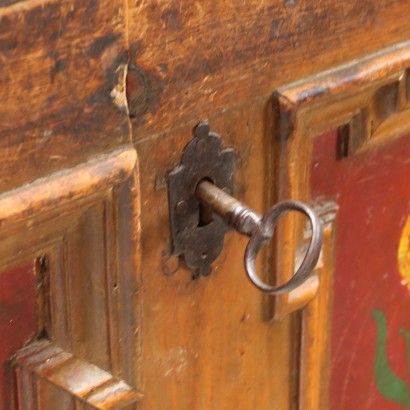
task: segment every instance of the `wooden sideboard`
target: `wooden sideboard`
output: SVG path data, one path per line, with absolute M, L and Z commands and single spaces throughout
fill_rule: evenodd
M 140 409 L 145 410 L 283 410 L 410 409 L 410 47 L 409 0 L 329 0 L 204 1 L 175 0 L 0 0 L 0 410 Z M 208 277 L 197 278 L 174 253 L 170 229 L 167 176 L 179 163 L 184 148 L 192 137 L 192 129 L 205 118 L 234 154 L 234 196 L 261 213 L 283 198 L 304 201 L 314 207 L 323 222 L 324 240 L 321 257 L 310 280 L 300 289 L 275 297 L 258 292 L 247 280 L 242 263 L 246 239 L 230 231 Z M 272 245 L 257 264 L 264 278 L 273 285 L 288 281 L 305 251 L 310 232 L 303 220 L 292 214 L 281 223 Z

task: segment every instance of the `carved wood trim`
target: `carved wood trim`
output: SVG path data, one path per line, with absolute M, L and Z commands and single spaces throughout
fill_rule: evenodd
M 328 409 L 328 399 L 330 364 L 329 350 L 330 340 L 330 332 L 333 274 L 335 227 L 338 208 L 335 203 L 330 202 L 319 205 L 316 209 L 324 224 L 324 239 L 321 257 L 316 268 L 316 273 L 313 277 L 316 281 L 312 286 L 315 290 L 314 298 L 305 308 L 302 314 L 302 326 L 300 352 L 300 368 L 299 409 Z M 306 303 L 306 295 L 301 295 L 301 299 Z
M 340 160 L 401 136 L 410 131 L 410 42 L 407 41 L 363 58 L 303 80 L 280 88 L 273 95 L 274 134 L 275 148 L 275 181 L 271 181 L 275 189 L 275 199 L 280 200 L 290 198 L 310 202 L 310 177 L 311 155 L 314 137 L 332 129 L 337 129 L 339 134 L 339 145 L 337 154 Z M 280 317 L 302 307 L 311 301 L 319 291 L 318 300 L 304 312 L 301 362 L 300 408 L 327 408 L 323 388 L 323 380 L 312 386 L 307 379 L 321 374 L 326 354 L 322 354 L 327 348 L 327 338 L 318 336 L 319 320 L 331 321 L 329 314 L 323 314 L 330 302 L 331 281 L 326 280 L 311 281 L 295 295 L 281 295 L 273 301 L 270 317 Z M 296 243 L 304 228 L 301 218 L 289 217 L 278 233 L 278 246 L 276 262 L 272 274 L 280 284 L 286 282 L 295 268 L 295 256 L 304 243 Z M 327 266 L 321 268 L 330 276 L 332 269 L 332 258 L 326 255 Z M 310 340 L 316 340 L 316 345 L 306 344 Z
M 31 344 L 28 348 L 20 350 L 13 361 L 13 367 L 18 398 L 18 409 L 25 410 L 35 408 L 46 409 L 54 407 L 56 397 L 68 406 L 63 408 L 75 408 L 98 409 L 128 409 L 142 397 L 126 383 L 113 377 L 113 375 L 88 362 L 76 358 L 69 353 L 45 340 Z M 43 391 L 49 391 L 45 395 Z
M 14 266 L 21 260 L 33 259 L 33 272 L 40 271 L 42 285 L 39 289 L 37 310 L 39 314 L 38 341 L 19 352 L 12 360 L 16 383 L 17 408 L 32 408 L 32 403 L 37 403 L 35 408 L 53 408 L 54 400 L 61 400 L 61 408 L 114 409 L 133 409 L 142 396 L 137 389 L 142 382 L 137 360 L 140 353 L 139 327 L 141 301 L 137 296 L 139 280 L 139 192 L 136 150 L 127 147 L 97 158 L 80 166 L 61 172 L 6 193 L 0 196 L 0 267 Z M 79 374 L 84 376 L 85 385 L 78 390 Z M 77 376 L 69 371 L 76 368 Z M 58 355 L 58 363 L 53 362 Z M 96 384 L 92 381 L 95 375 Z
M 71 169 L 56 173 L 46 178 L 38 180 L 14 190 L 0 195 L 0 227 L 29 215 L 34 210 L 45 212 L 68 201 L 72 201 L 90 194 L 100 191 L 125 180 L 129 177 L 135 166 L 136 160 L 136 153 L 134 149 L 125 148 L 97 158 Z

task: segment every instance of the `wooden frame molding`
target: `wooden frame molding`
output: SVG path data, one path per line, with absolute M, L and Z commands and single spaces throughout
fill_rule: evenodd
M 114 408 L 119 409 L 133 409 L 133 404 L 143 397 L 123 381 L 117 380 L 109 373 L 88 362 L 76 358 L 71 354 L 55 346 L 47 341 L 41 341 L 32 344 L 27 348 L 18 352 L 13 362 L 13 368 L 16 380 L 19 409 L 33 409 L 33 397 L 37 398 L 38 409 L 50 408 L 49 396 L 57 395 L 66 408 L 75 408 L 98 409 Z
M 0 227 L 27 216 L 34 208 L 44 212 L 69 200 L 73 201 L 91 193 L 96 192 L 121 182 L 129 177 L 136 165 L 136 153 L 134 149 L 122 149 L 109 154 L 96 158 L 89 162 L 68 170 L 56 173 L 45 179 L 40 179 L 32 183 L 0 195 Z
M 15 378 L 15 407 L 20 409 L 51 408 L 56 400 L 61 400 L 68 408 L 107 409 L 134 409 L 143 395 L 137 391 L 142 382 L 138 362 L 141 346 L 139 335 L 141 302 L 138 294 L 140 265 L 139 244 L 139 193 L 137 155 L 133 147 L 125 147 L 76 167 L 36 181 L 0 196 L 0 271 L 18 265 L 23 261 L 33 260 L 33 273 L 40 277 L 37 301 L 38 330 L 37 339 L 10 359 Z
M 335 154 L 341 160 L 410 132 L 410 42 L 407 41 L 337 68 L 280 88 L 273 95 L 275 163 L 275 200 L 290 198 L 310 202 L 310 173 L 312 149 L 314 137 L 333 129 L 338 129 L 338 150 Z M 330 320 L 330 313 L 323 315 L 331 301 L 331 279 L 319 277 L 318 281 L 309 282 L 306 287 L 298 290 L 298 295 L 282 295 L 275 298 L 270 317 L 281 317 L 309 303 L 319 291 L 319 299 L 304 312 L 301 362 L 300 408 L 307 409 L 327 409 L 321 382 L 311 384 L 308 380 L 327 377 L 319 370 L 325 368 L 327 341 L 317 329 L 321 326 L 329 327 L 330 323 L 319 325 L 319 321 Z M 287 220 L 279 233 L 277 263 L 272 268 L 279 284 L 288 280 L 295 267 L 295 257 L 304 245 L 295 239 L 302 237 L 303 221 L 295 217 Z M 331 276 L 332 267 L 331 245 L 329 249 L 324 251 L 322 271 Z M 331 242 L 325 238 L 325 247 Z M 313 316 L 312 308 L 317 312 Z

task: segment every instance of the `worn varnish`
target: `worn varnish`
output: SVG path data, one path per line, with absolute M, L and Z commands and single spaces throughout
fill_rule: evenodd
M 131 56 L 129 75 L 129 90 L 130 112 L 134 119 L 135 138 L 139 139 L 172 127 L 176 123 L 194 121 L 258 96 L 271 93 L 276 86 L 328 69 L 408 38 L 410 31 L 406 15 L 409 4 L 405 1 L 366 1 L 324 0 L 313 3 L 307 0 L 265 1 L 254 0 L 245 2 L 231 1 L 134 1 L 129 0 L 129 36 Z
M 342 242 L 344 218 L 352 205 L 331 194 L 343 185 L 334 179 L 332 192 L 323 189 L 318 209 L 333 216 L 327 222 L 324 251 L 315 275 L 304 288 L 275 299 L 260 294 L 248 283 L 241 264 L 246 240 L 230 234 L 209 278 L 196 280 L 172 254 L 167 204 L 167 174 L 178 165 L 183 147 L 191 138 L 192 127 L 205 118 L 235 152 L 235 196 L 262 213 L 278 199 L 290 198 L 311 201 L 317 197 L 321 169 L 313 170 L 315 155 L 327 146 L 331 130 L 336 141 L 334 167 L 367 158 L 376 148 L 381 155 L 395 143 L 407 150 L 408 141 L 401 137 L 409 133 L 410 69 L 408 6 L 407 0 L 380 1 L 338 0 L 228 1 L 88 0 L 0 0 L 0 283 L 3 291 L 18 279 L 18 267 L 31 266 L 25 273 L 43 271 L 33 306 L 16 308 L 18 316 L 25 312 L 37 320 L 0 360 L 8 360 L 7 371 L 15 373 L 14 398 L 17 408 L 52 408 L 57 399 L 61 409 L 97 409 L 328 409 L 349 391 L 369 383 L 370 372 L 355 379 L 354 386 L 339 390 L 337 381 L 350 375 L 342 365 L 329 374 L 337 310 L 334 304 L 347 300 L 339 281 L 346 266 L 336 251 L 341 248 L 347 255 L 353 244 Z M 302 253 L 309 233 L 300 219 L 290 217 L 281 225 L 275 242 L 260 262 L 260 270 L 271 284 L 287 280 Z M 405 241 L 401 240 L 401 264 L 405 263 Z M 370 166 L 364 178 L 379 178 Z M 372 403 L 379 403 L 378 392 L 372 391 Z M 73 369 L 85 378 L 73 379 Z M 384 399 L 383 408 L 395 405 Z
M 258 313 L 256 321 L 282 316 L 303 305 L 318 290 L 308 289 L 306 294 L 272 301 L 265 299 L 243 284 L 240 300 L 228 292 L 229 274 L 237 270 L 233 284 L 240 280 L 242 251 L 240 240 L 227 238 L 226 250 L 233 246 L 232 259 L 220 258 L 216 266 L 219 275 L 219 264 L 223 263 L 219 278 L 209 277 L 210 283 L 223 281 L 219 291 L 214 287 L 201 305 L 195 291 L 181 284 L 182 268 L 169 279 L 146 274 L 162 270 L 167 274 L 176 270 L 178 265 L 169 255 L 171 246 L 167 226 L 166 173 L 178 164 L 179 154 L 189 139 L 191 128 L 203 117 L 211 118 L 212 127 L 223 135 L 224 141 L 238 153 L 234 193 L 261 211 L 276 199 L 289 197 L 309 200 L 308 188 L 309 148 L 299 136 L 291 139 L 293 128 L 299 124 L 298 111 L 303 104 L 314 106 L 319 95 L 327 96 L 312 114 L 310 122 L 299 127 L 330 127 L 335 124 L 351 138 L 376 136 L 376 132 L 358 134 L 343 128 L 354 114 L 357 106 L 367 108 L 370 94 L 363 91 L 362 103 L 353 95 L 375 82 L 374 91 L 381 90 L 367 110 L 373 115 L 366 118 L 367 123 L 376 118 L 377 126 L 394 113 L 405 109 L 405 104 L 396 101 L 405 89 L 408 45 L 396 43 L 407 38 L 407 25 L 400 15 L 405 7 L 403 2 L 373 6 L 369 3 L 316 3 L 309 8 L 304 2 L 280 3 L 267 2 L 255 4 L 172 3 L 140 2 L 132 5 L 130 16 L 130 42 L 131 56 L 127 89 L 136 148 L 141 158 L 142 190 L 144 199 L 142 209 L 142 249 L 149 261 L 142 267 L 147 299 L 156 300 L 154 312 L 147 306 L 145 311 L 157 329 L 163 329 L 164 341 L 157 347 L 157 330 L 145 327 L 146 350 L 144 359 L 147 363 L 145 403 L 149 409 L 163 406 L 169 397 L 188 407 L 207 408 L 202 395 L 186 395 L 190 391 L 216 391 L 212 383 L 239 394 L 233 399 L 228 392 L 211 395 L 206 403 L 221 408 L 251 408 L 242 393 L 248 386 L 253 393 L 264 391 L 262 368 L 277 375 L 270 378 L 270 392 L 259 395 L 258 407 L 263 408 L 297 406 L 301 408 L 327 408 L 328 355 L 330 319 L 330 279 L 323 281 L 319 299 L 302 320 L 302 343 L 298 348 L 296 315 L 282 331 L 276 330 L 269 351 L 285 357 L 289 367 L 268 362 L 269 353 L 260 348 L 244 354 L 253 359 L 239 374 L 234 386 L 226 376 L 221 378 L 213 366 L 223 357 L 235 357 L 238 336 L 228 339 L 224 330 L 231 327 L 231 318 L 221 314 L 221 307 L 233 311 L 242 306 Z M 270 111 L 270 93 L 279 85 L 330 68 L 349 61 L 349 66 L 299 84 L 300 96 L 279 113 L 274 97 L 274 112 Z M 291 224 L 284 231 L 288 248 L 281 247 L 271 276 L 289 275 L 294 265 L 296 234 Z M 209 347 L 195 348 L 205 335 L 202 329 L 216 321 L 221 330 L 211 338 L 224 344 L 219 356 L 198 367 L 195 356 Z M 160 377 L 161 364 L 170 362 L 176 372 L 183 366 L 181 379 Z M 322 271 L 326 275 L 331 275 L 333 263 L 333 247 L 330 243 Z M 189 332 L 185 337 L 177 330 L 181 328 L 194 329 L 188 320 L 201 320 L 194 338 Z M 358 62 L 354 58 L 392 44 L 392 48 Z M 288 349 L 279 351 L 274 347 L 278 337 L 288 339 Z M 210 306 L 214 303 L 219 307 L 217 317 L 211 317 Z M 345 118 L 334 118 L 333 112 L 342 108 Z M 382 86 L 391 84 L 390 93 L 386 100 Z M 334 111 L 323 109 L 334 100 Z M 247 379 L 249 373 L 255 383 L 250 388 Z M 187 348 L 190 355 L 181 354 L 180 346 Z M 170 360 L 178 350 L 180 361 Z M 161 352 L 159 365 L 155 363 L 156 353 Z M 276 95 L 284 94 L 283 102 L 289 97 L 281 89 Z M 301 378 L 291 376 L 301 368 Z M 261 337 L 254 332 L 256 347 Z M 189 309 L 190 296 L 196 309 Z M 188 271 L 182 280 L 190 282 Z M 287 390 L 287 404 L 281 400 Z M 382 138 L 388 134 L 379 128 Z M 204 291 L 213 284 L 203 284 Z M 247 335 L 249 347 L 254 345 Z M 288 137 L 289 144 L 281 145 Z M 255 127 L 260 120 L 264 125 Z
M 143 355 L 145 387 L 144 405 L 148 408 L 198 408 L 245 409 L 258 407 L 267 408 L 273 403 L 280 408 L 288 408 L 294 385 L 286 376 L 291 373 L 292 318 L 288 317 L 278 322 L 266 321 L 267 300 L 248 282 L 243 269 L 243 253 L 248 240 L 232 232 L 226 236 L 224 250 L 214 265 L 214 269 L 209 278 L 192 281 L 190 272 L 182 267 L 169 277 L 172 262 L 168 215 L 167 192 L 165 181 L 166 174 L 180 159 L 180 154 L 184 146 L 192 137 L 190 128 L 182 127 L 153 139 L 136 145 L 141 159 L 141 173 L 146 176 L 141 182 L 141 196 L 150 200 L 142 208 L 142 249 L 146 256 L 142 269 L 144 292 L 144 344 Z M 268 161 L 253 161 L 252 158 L 262 158 L 270 143 L 265 125 L 266 107 L 263 99 L 259 99 L 239 109 L 209 118 L 213 129 L 221 133 L 225 145 L 235 149 L 235 196 L 256 210 L 266 209 L 266 198 L 260 193 L 269 165 Z
M 404 42 L 358 61 L 278 89 L 274 96 L 273 105 L 275 116 L 274 135 L 278 138 L 281 151 L 278 157 L 278 197 L 310 198 L 313 192 L 315 200 L 340 202 L 341 214 L 349 213 L 360 215 L 358 207 L 360 195 L 369 200 L 373 196 L 380 204 L 388 200 L 379 183 L 389 171 L 394 172 L 394 162 L 379 173 L 380 160 L 373 164 L 376 149 L 383 159 L 406 156 L 409 106 L 408 81 L 408 43 Z M 374 251 L 384 255 L 383 249 L 388 246 L 390 252 L 397 253 L 392 243 L 394 222 L 389 219 L 389 234 L 383 234 L 387 227 L 380 230 L 374 238 L 369 237 L 369 227 L 364 226 L 359 230 L 365 235 L 359 245 L 354 246 L 352 238 L 338 245 L 336 233 L 334 253 L 344 246 L 347 251 L 336 268 L 335 279 L 344 284 L 339 299 L 332 300 L 333 283 L 327 279 L 320 281 L 319 287 L 327 286 L 327 291 L 315 318 L 311 313 L 311 306 L 303 315 L 301 362 L 302 368 L 300 383 L 300 406 L 310 408 L 312 403 L 317 403 L 316 408 L 349 406 L 347 388 L 355 353 L 340 343 L 350 326 L 351 314 L 346 317 L 346 322 L 339 328 L 340 309 L 345 313 L 344 302 L 349 300 L 348 292 L 361 268 L 368 272 L 368 264 L 349 268 L 350 279 L 340 275 L 349 264 L 349 255 L 374 246 Z M 381 394 L 387 395 L 382 385 L 387 382 L 387 390 L 396 388 L 390 384 L 392 373 L 382 377 L 378 369 L 373 376 L 370 363 L 364 360 L 357 362 L 357 367 L 365 371 L 353 382 L 355 399 L 360 407 L 379 400 Z M 322 390 L 323 383 L 313 383 L 303 375 L 322 373 L 324 381 L 331 370 L 330 330 L 333 326 L 342 331 L 333 341 L 338 347 L 338 358 L 342 354 L 341 362 L 351 364 L 347 367 L 339 367 L 336 373 L 338 382 L 333 381 L 330 389 Z M 360 292 L 361 308 L 372 310 L 371 297 L 372 281 L 368 278 Z M 295 229 L 301 231 L 299 221 L 293 221 L 282 233 L 282 243 L 295 243 Z M 378 343 L 381 360 L 373 362 L 376 370 L 384 360 L 383 321 L 375 309 L 380 329 Z M 284 271 L 280 267 L 295 263 L 288 247 L 282 245 L 282 258 L 278 258 L 279 273 Z M 344 185 L 358 172 L 362 172 L 361 182 L 373 181 L 375 185 L 356 185 L 357 180 L 350 184 L 343 199 L 342 193 Z M 369 218 L 363 215 L 352 226 L 349 219 L 343 218 L 340 238 L 351 226 L 358 227 Z M 275 302 L 275 315 L 288 311 L 289 302 L 286 295 Z M 399 378 L 398 383 L 401 387 L 399 402 L 408 406 L 408 386 Z M 385 154 L 393 142 L 404 144 L 399 148 L 400 156 Z M 333 138 L 319 139 L 314 150 L 315 137 L 326 131 L 334 129 Z M 405 159 L 397 173 L 396 183 L 399 177 L 408 180 Z M 313 361 L 304 355 L 310 342 L 313 348 L 311 353 L 315 358 L 322 357 L 321 361 Z M 372 376 L 382 389 L 371 398 Z M 396 199 L 406 195 L 404 185 L 398 183 Z M 317 187 L 318 181 L 331 188 L 318 195 Z M 393 201 L 380 207 L 386 211 L 398 205 Z M 343 170 L 337 175 L 329 173 L 334 160 L 336 169 Z M 313 152 L 324 153 L 319 161 L 314 161 Z M 396 262 L 390 257 L 389 269 L 396 270 Z M 333 309 L 339 313 L 331 318 L 329 309 L 334 302 Z M 325 322 L 320 325 L 322 331 L 313 323 L 319 319 Z M 398 299 L 405 303 L 406 295 L 402 293 Z M 383 274 L 379 273 L 372 283 L 383 278 Z M 318 166 L 322 163 L 329 164 L 328 170 Z M 309 369 L 303 370 L 306 362 L 311 361 Z M 313 307 L 320 303 L 320 297 L 313 302 Z M 395 407 L 394 401 L 390 401 L 386 406 Z M 353 163 L 360 164 L 355 172 Z M 311 189 L 311 173 L 314 177 Z M 402 245 L 405 257 L 406 245 Z M 329 259 L 328 270 L 333 263 Z M 327 334 L 323 335 L 323 329 L 327 329 Z M 368 165 L 362 158 L 368 158 Z M 382 242 L 380 235 L 388 242 Z M 363 331 L 356 329 L 356 335 Z
M 1 151 L 0 192 L 46 175 L 50 172 L 80 163 L 96 154 L 108 151 L 130 140 L 125 107 L 113 105 L 116 84 L 124 81 L 124 67 L 127 62 L 127 49 L 125 41 L 125 8 L 122 2 L 104 0 L 80 1 L 46 1 L 35 0 L 19 2 L 8 7 L 0 7 L 0 115 L 1 119 L 0 138 L 2 145 Z
M 2 364 L 8 359 L 6 370 L 15 374 L 15 386 L 14 405 L 21 410 L 35 406 L 52 409 L 54 400 L 62 401 L 70 409 L 85 401 L 92 409 L 124 408 L 139 401 L 141 396 L 137 389 L 140 384 L 141 374 L 137 359 L 140 350 L 139 325 L 139 313 L 140 300 L 137 294 L 139 263 L 138 241 L 139 233 L 137 217 L 139 200 L 138 191 L 136 153 L 131 146 L 94 159 L 71 169 L 53 174 L 0 196 L 1 245 L 0 254 L 1 279 L 8 282 L 3 285 L 1 312 L 8 319 L 7 301 L 16 308 L 10 320 L 18 320 L 19 294 L 13 298 L 5 291 L 14 284 L 9 277 L 9 268 L 31 260 L 31 272 L 37 280 L 34 285 L 35 302 L 21 308 L 24 314 L 39 318 L 32 332 L 14 340 L 14 351 L 10 351 L 10 341 L 2 348 L 6 349 Z M 71 364 L 64 373 L 60 364 L 51 365 L 57 355 L 39 353 L 35 363 L 13 356 L 16 350 L 38 338 L 53 352 L 58 350 Z M 88 379 L 94 373 L 105 377 L 95 383 Z M 83 389 L 84 380 L 88 380 L 88 390 Z M 30 344 L 27 349 L 31 355 L 32 349 Z M 118 392 L 124 387 L 124 395 Z M 30 281 L 26 280 L 26 286 L 30 286 Z M 91 406 L 95 399 L 97 405 Z

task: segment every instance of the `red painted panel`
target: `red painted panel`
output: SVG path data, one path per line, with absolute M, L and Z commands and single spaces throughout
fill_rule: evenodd
M 332 410 L 357 409 L 410 409 L 410 346 L 408 336 L 410 332 L 410 287 L 399 268 L 398 257 L 399 245 L 407 219 L 410 214 L 410 137 L 404 137 L 375 149 L 344 159 L 336 159 L 337 133 L 332 132 L 316 138 L 312 166 L 312 186 L 313 198 L 334 199 L 340 205 L 336 233 L 336 250 L 331 345 L 331 386 L 330 397 Z M 383 340 L 383 316 L 387 323 L 387 340 Z M 387 348 L 387 358 L 382 354 Z M 401 243 L 407 246 L 409 242 L 405 241 Z
M 0 409 L 9 409 L 10 391 L 11 387 L 7 364 L 7 360 L 12 354 L 32 340 L 35 336 L 37 331 L 36 281 L 33 262 L 23 265 L 4 272 L 0 272 L 0 382 Z

